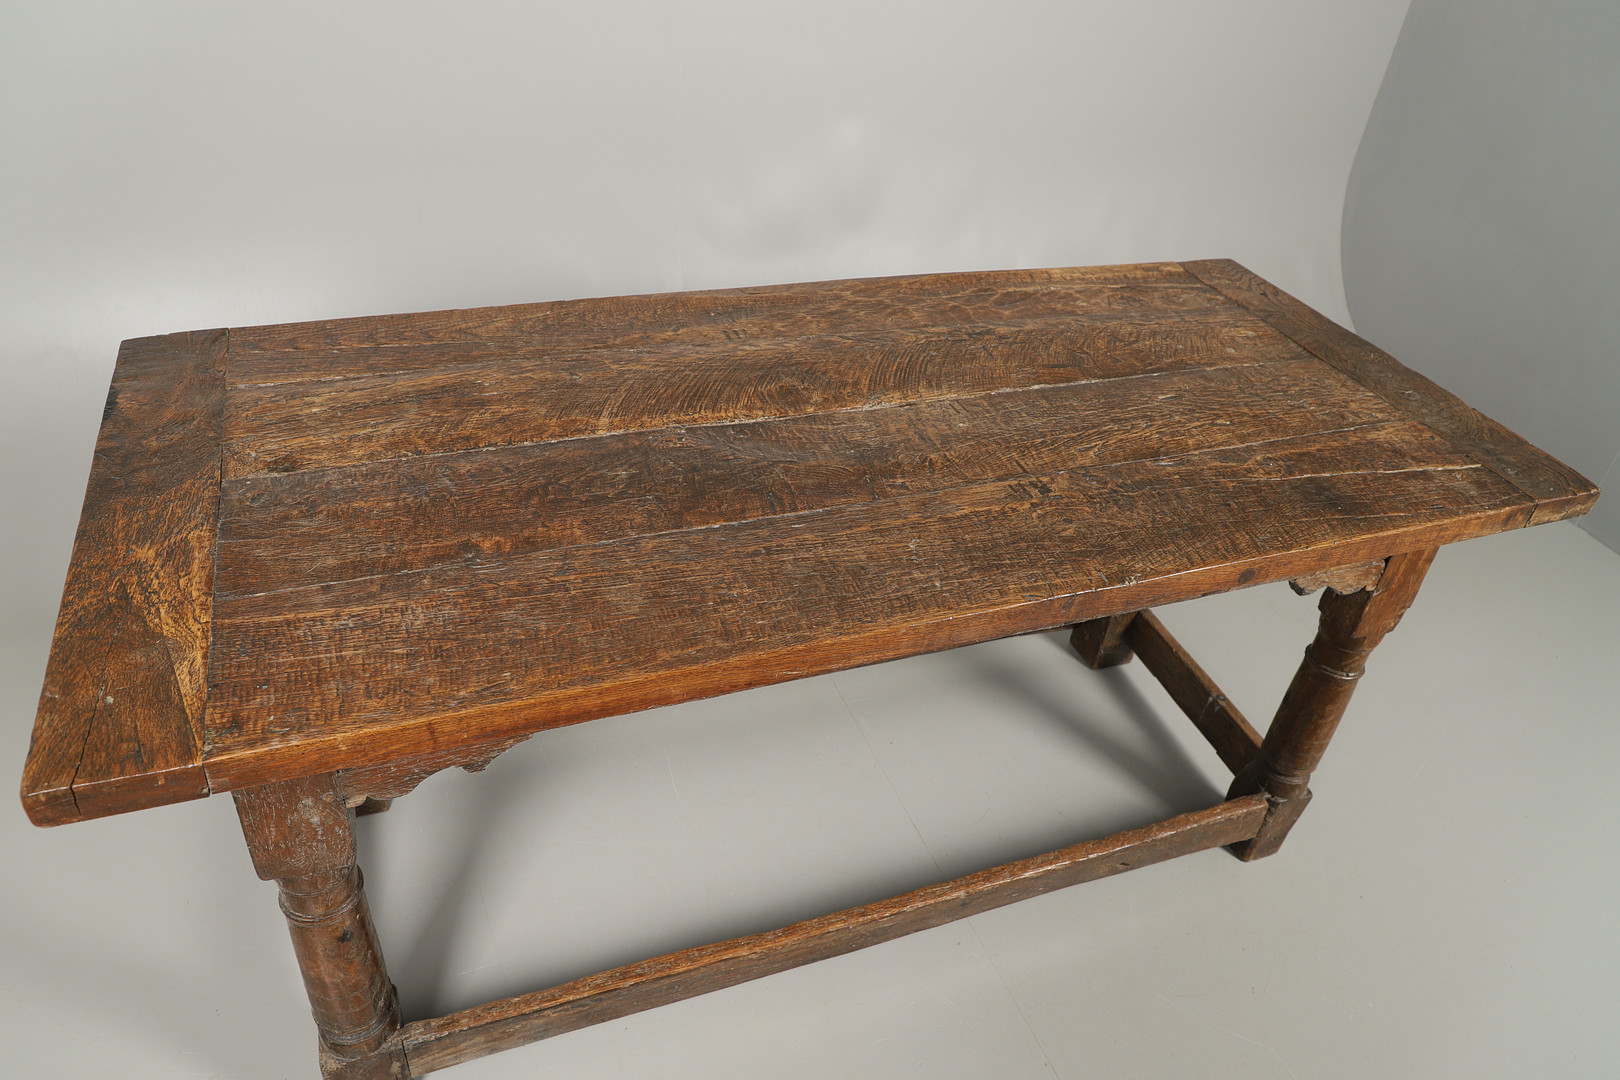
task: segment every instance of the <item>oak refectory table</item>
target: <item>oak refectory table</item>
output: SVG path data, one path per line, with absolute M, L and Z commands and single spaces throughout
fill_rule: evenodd
M 412 1075 L 896 937 L 1066 885 L 1223 844 L 1247 860 L 1274 853 L 1311 795 L 1306 787 L 1373 648 L 1398 622 L 1439 545 L 1584 513 L 1598 496 L 1592 483 L 1354 335 L 1229 260 L 1111 267 L 938 275 L 566 302 L 188 333 L 125 341 L 111 382 L 25 770 L 22 799 L 32 820 L 47 826 L 231 791 L 258 875 L 276 881 L 314 1013 L 324 1074 L 355 1079 Z M 680 952 L 446 1016 L 402 1022 L 362 891 L 351 822 L 448 766 L 475 768 L 541 729 L 1062 625 L 1092 667 L 1141 658 L 1235 774 L 1228 797 L 1213 807 L 762 934 Z M 1322 593 L 1320 628 L 1263 739 L 1148 610 L 1175 601 L 1283 579 Z

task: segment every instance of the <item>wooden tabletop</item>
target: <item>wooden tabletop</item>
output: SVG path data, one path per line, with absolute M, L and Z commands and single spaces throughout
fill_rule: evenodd
M 1597 498 L 1593 484 L 1391 358 L 1230 261 L 925 276 L 567 302 L 202 332 L 126 341 L 113 377 L 24 776 L 23 801 L 34 822 L 54 825 L 319 772 L 436 757 L 583 720 L 1111 614 L 1580 514 Z

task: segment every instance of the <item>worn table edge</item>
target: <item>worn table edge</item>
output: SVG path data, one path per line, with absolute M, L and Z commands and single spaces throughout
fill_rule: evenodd
M 1190 260 L 1181 264 L 1189 273 L 1282 333 L 1311 354 L 1351 378 L 1448 441 L 1461 452 L 1499 475 L 1533 501 L 1534 507 L 1526 526 L 1580 516 L 1590 511 L 1600 493 L 1592 481 L 1358 335 L 1230 259 Z
M 53 825 L 206 796 L 209 792 L 202 763 L 206 677 L 220 483 L 219 464 L 228 331 L 222 329 L 133 339 L 122 342 L 109 389 L 22 778 L 21 799 L 29 817 L 37 825 Z
M 213 792 L 328 771 L 384 765 L 394 759 L 393 740 L 448 749 L 469 741 L 457 734 L 475 728 L 480 742 L 521 738 L 551 729 L 971 644 L 1057 628 L 1092 619 L 1299 577 L 1317 570 L 1379 559 L 1522 526 L 1529 513 L 1529 504 L 1513 504 L 1458 521 L 1390 534 L 1365 537 L 1355 542 L 1202 568 L 1111 588 L 1057 596 L 936 622 L 882 627 L 842 639 L 835 650 L 781 649 L 693 672 L 681 671 L 629 676 L 609 686 L 594 685 L 541 700 L 529 699 L 403 720 L 390 727 L 387 741 L 374 734 L 343 732 L 271 747 L 212 747 L 204 765 Z

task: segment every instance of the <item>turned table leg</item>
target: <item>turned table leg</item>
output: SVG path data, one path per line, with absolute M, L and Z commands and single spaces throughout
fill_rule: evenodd
M 275 880 L 319 1034 L 323 1076 L 356 1080 L 409 1075 L 403 1058 L 384 1046 L 401 1024 L 396 995 L 386 973 L 363 888 L 351 825 L 352 817 L 330 774 L 236 791 L 233 795 L 257 874 L 264 880 Z
M 1372 649 L 1392 630 L 1410 605 L 1435 554 L 1434 549 L 1391 557 L 1374 586 L 1345 594 L 1326 587 L 1321 598 L 1319 630 L 1294 677 L 1252 763 L 1235 777 L 1228 799 L 1263 792 L 1270 807 L 1258 834 L 1253 839 L 1232 846 L 1231 851 L 1247 862 L 1276 852 L 1311 797 L 1306 783 L 1319 762 L 1343 714 Z

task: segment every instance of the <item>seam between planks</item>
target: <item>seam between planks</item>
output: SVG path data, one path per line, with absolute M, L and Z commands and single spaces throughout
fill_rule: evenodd
M 1405 426 L 1418 422 L 1409 419 L 1395 418 L 1210 448 L 1180 455 L 1150 455 L 1097 465 L 1089 464 L 1073 468 L 1042 471 L 1038 473 L 1023 471 L 999 476 L 969 477 L 951 485 L 895 496 L 890 502 L 898 503 L 911 498 L 938 498 L 962 489 L 1088 472 L 1118 469 L 1151 462 L 1173 462 L 1327 436 Z M 513 561 L 626 543 L 768 522 L 781 522 L 850 510 L 855 507 L 872 505 L 867 502 L 849 502 L 786 512 L 620 536 L 541 549 L 502 558 L 509 566 Z M 367 581 L 399 580 L 408 576 L 433 572 L 453 563 L 436 562 L 429 565 L 246 593 L 231 593 L 225 598 L 234 603 L 260 598 Z M 1253 477 L 1257 481 L 1282 482 L 1316 477 L 1454 471 L 1480 467 L 1476 464 L 1441 464 L 1400 469 L 1368 469 L 1271 477 Z
M 440 458 L 640 434 L 644 435 L 792 422 L 813 417 L 948 404 L 998 395 L 1167 377 L 1189 373 L 1260 368 L 1318 359 L 1302 348 L 1304 355 L 1285 359 L 1197 365 L 1115 376 L 1087 377 L 1068 381 L 944 394 L 805 411 L 703 421 L 658 424 L 650 427 L 626 427 L 539 439 L 490 444 L 414 454 L 400 454 L 284 472 L 263 470 L 229 476 L 227 483 L 258 478 L 337 471 L 400 462 L 428 462 Z M 1357 381 L 1358 388 L 1372 392 Z
M 453 743 L 474 729 L 482 742 L 541 731 L 847 668 L 851 663 L 808 657 L 802 643 L 726 660 L 699 679 L 690 667 L 622 677 L 610 684 L 571 688 L 507 701 L 451 705 L 439 712 L 401 716 L 398 712 L 358 716 L 345 729 L 292 741 L 246 742 L 238 731 L 230 748 L 210 754 L 204 762 L 214 791 L 270 781 L 295 769 L 299 774 L 388 763 L 398 739 Z M 1118 612 L 1159 606 L 1196 596 L 1296 577 L 1312 562 L 1306 553 L 1297 551 L 1252 557 L 1217 566 L 1187 567 L 1147 579 L 1126 581 L 1063 596 L 1028 598 L 960 616 L 914 619 L 860 631 L 839 639 L 841 657 L 860 656 L 861 665 L 1066 625 Z M 1454 540 L 1454 520 L 1368 537 L 1340 546 L 1346 562 L 1385 556 L 1392 550 L 1414 550 Z M 1474 536 L 1516 527 L 1514 508 L 1494 508 L 1466 515 L 1468 521 L 1495 525 L 1468 534 Z

